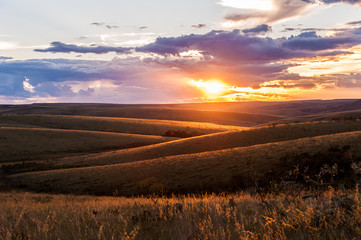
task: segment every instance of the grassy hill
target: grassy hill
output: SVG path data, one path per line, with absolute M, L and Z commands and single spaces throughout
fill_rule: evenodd
M 229 189 L 235 184 L 246 187 L 253 184 L 251 177 L 255 173 L 261 176 L 266 173 L 279 172 L 282 160 L 298 155 L 306 154 L 311 155 L 321 153 L 333 146 L 349 146 L 354 156 L 361 156 L 361 132 L 355 132 L 343 133 L 272 143 L 222 150 L 199 153 L 165 157 L 144 161 L 103 166 L 27 173 L 10 176 L 12 184 L 29 190 L 64 193 L 101 194 L 111 194 L 115 191 L 125 195 L 143 194 L 149 191 L 143 185 L 150 181 L 152 185 L 160 186 L 168 192 L 172 192 L 219 191 Z
M 136 147 L 168 141 L 176 139 L 167 137 L 134 134 L 114 133 L 101 132 L 77 130 L 64 130 L 56 129 L 34 128 L 6 127 L 0 127 L 0 163 L 36 160 L 48 160 L 54 158 L 99 152 L 114 149 L 118 149 Z
M 159 119 L 178 120 L 177 117 L 185 117 L 178 114 L 176 111 L 181 110 L 227 112 L 254 114 L 277 116 L 291 117 L 329 113 L 347 111 L 361 110 L 361 99 L 336 99 L 334 100 L 311 100 L 264 102 L 226 102 L 204 103 L 168 104 L 87 104 L 70 103 L 42 104 L 12 105 L 0 105 L 0 113 L 37 114 L 66 115 L 75 115 L 98 116 L 134 118 L 150 118 Z M 185 121 L 204 121 L 199 118 Z
M 95 131 L 112 132 L 138 134 L 151 135 L 164 135 L 168 130 L 194 132 L 199 135 L 223 131 L 236 130 L 245 128 L 234 126 L 229 126 L 200 122 L 186 122 L 178 121 L 160 120 L 142 119 L 124 118 L 102 117 L 80 116 L 50 115 L 40 115 L 4 114 L 0 116 L 0 126 L 38 127 L 47 128 L 82 130 Z
M 0 114 L 23 114 L 58 115 L 71 115 L 107 117 L 128 118 L 154 119 L 161 120 L 189 121 L 192 122 L 206 122 L 225 125 L 248 126 L 253 126 L 258 124 L 262 124 L 282 118 L 282 117 L 270 115 L 249 113 L 247 112 L 217 111 L 210 109 L 207 111 L 201 108 L 197 109 L 186 109 L 187 104 L 181 106 L 179 109 L 177 105 L 128 105 L 106 104 L 32 104 L 30 105 L 6 106 L 0 106 Z
M 300 138 L 311 137 L 329 134 L 356 131 L 361 131 L 361 121 L 339 121 L 290 124 L 247 129 L 247 130 L 224 132 L 190 138 L 171 141 L 152 145 L 129 149 L 120 150 L 116 151 L 104 152 L 97 154 L 88 155 L 66 158 L 60 160 L 48 162 L 54 168 L 58 168 L 64 165 L 69 167 L 73 165 L 78 166 L 105 165 L 110 164 L 130 162 L 184 154 L 205 152 L 239 147 L 243 147 L 274 142 L 285 141 Z
M 291 118 L 287 118 L 280 120 L 274 122 L 278 123 L 282 123 L 301 122 L 324 121 L 331 121 L 329 120 L 340 121 L 347 120 L 351 121 L 357 119 L 361 119 L 361 110 L 354 110 L 352 111 L 344 111 L 328 113 L 311 115 L 301 116 Z M 271 124 L 273 123 L 268 123 Z

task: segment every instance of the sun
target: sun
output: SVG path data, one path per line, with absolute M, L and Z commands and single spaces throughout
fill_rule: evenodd
M 228 86 L 220 81 L 216 80 L 204 81 L 200 80 L 198 81 L 192 80 L 191 83 L 191 85 L 195 86 L 202 89 L 207 95 L 220 95 L 226 91 Z

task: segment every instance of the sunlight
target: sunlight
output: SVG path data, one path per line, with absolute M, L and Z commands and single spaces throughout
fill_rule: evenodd
M 266 84 L 261 84 L 259 88 L 245 87 L 231 86 L 224 83 L 218 80 L 207 80 L 209 81 L 188 79 L 190 85 L 199 88 L 203 92 L 203 96 L 199 96 L 197 99 L 198 101 L 207 102 L 226 102 L 249 101 L 276 101 L 289 100 L 298 95 L 302 92 L 299 88 L 295 87 L 291 89 L 285 88 L 283 86 L 275 87 L 271 87 L 278 82 L 270 82 Z
M 273 1 L 271 0 L 245 0 L 241 1 L 237 0 L 222 0 L 220 3 L 221 5 L 229 7 L 244 9 L 252 9 L 269 11 L 273 9 L 274 8 Z
M 361 65 L 361 45 L 348 49 L 346 53 L 334 56 L 318 56 L 313 58 L 295 59 L 298 62 L 294 66 L 289 68 L 288 71 L 299 75 L 303 77 L 311 77 L 324 75 L 337 74 L 360 73 Z
M 202 89 L 206 94 L 211 95 L 219 95 L 223 93 L 227 90 L 227 85 L 217 80 L 206 81 L 198 80 L 200 81 L 191 80 L 190 84 L 197 87 Z
M 6 50 L 15 48 L 16 45 L 14 43 L 6 42 L 0 42 L 0 49 L 2 50 Z
M 195 50 L 188 50 L 190 51 L 183 52 L 182 51 L 179 55 L 183 57 L 203 57 L 203 55 L 199 52 L 201 51 Z

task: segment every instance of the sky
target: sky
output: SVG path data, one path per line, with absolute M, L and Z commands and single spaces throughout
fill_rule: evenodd
M 275 101 L 309 99 L 334 99 L 361 98 L 361 0 L 166 0 L 85 0 L 31 0 L 0 0 L 0 104 L 48 103 L 57 102 L 116 103 L 174 103 L 232 101 Z

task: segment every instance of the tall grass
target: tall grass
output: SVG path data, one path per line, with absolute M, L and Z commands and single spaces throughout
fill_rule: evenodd
M 300 192 L 298 196 L 287 197 L 283 195 L 268 195 L 263 198 L 245 193 L 230 195 L 174 196 L 170 198 L 138 198 L 104 197 L 61 195 L 44 195 L 25 193 L 0 193 L 1 206 L 0 204 L 0 239 L 361 239 L 361 218 L 360 195 L 357 190 L 346 192 L 335 191 L 331 188 L 317 196 L 311 197 L 305 192 Z

